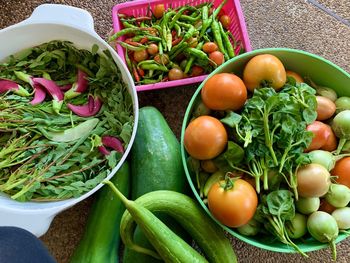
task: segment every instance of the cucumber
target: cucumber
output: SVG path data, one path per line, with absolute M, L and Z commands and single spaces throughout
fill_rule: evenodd
M 120 199 L 116 197 L 112 190 L 107 186 L 105 186 L 96 193 L 96 198 L 91 208 L 83 236 L 73 254 L 70 260 L 71 263 L 94 263 L 98 262 L 109 263 L 116 263 L 119 261 L 118 250 L 120 243 L 120 221 L 125 208 Z M 110 179 L 124 195 L 128 196 L 130 187 L 130 172 L 129 165 L 126 161 L 114 176 Z
M 159 190 L 144 195 L 135 200 L 136 203 L 153 213 L 157 212 L 157 213 L 161 212 L 169 215 L 182 225 L 193 238 L 199 247 L 205 255 L 209 262 L 214 263 L 237 263 L 237 258 L 231 244 L 225 235 L 223 229 L 219 226 L 209 217 L 206 214 L 197 202 L 193 199 L 183 194 L 172 191 Z M 133 216 L 127 211 L 125 211 L 121 220 L 121 237 L 124 243 L 129 246 L 135 246 L 132 234 L 136 226 Z
M 132 185 L 131 195 L 133 200 L 146 193 L 157 190 L 171 190 L 179 192 L 187 192 L 187 183 L 181 159 L 180 144 L 161 113 L 155 107 L 144 107 L 139 109 L 139 119 L 136 137 L 131 152 L 131 163 Z M 126 248 L 124 251 L 123 262 L 128 263 L 157 263 L 162 262 L 152 257 Z M 157 217 L 185 240 L 189 240 L 189 236 L 176 221 L 167 215 L 157 214 Z M 139 228 L 136 228 L 134 235 L 134 242 L 145 248 L 153 249 L 152 246 Z
M 139 204 L 134 201 L 128 200 L 110 181 L 104 182 L 109 185 L 117 196 L 121 199 L 129 213 L 143 231 L 148 239 L 155 248 L 158 254 L 153 251 L 149 251 L 141 248 L 139 249 L 155 257 L 160 257 L 167 263 L 207 263 L 209 262 L 187 243 L 178 236 L 161 221 L 151 212 Z M 121 226 L 121 232 L 125 231 L 122 224 Z
M 136 199 L 146 193 L 157 190 L 165 190 L 184 191 L 187 185 L 186 179 L 181 159 L 180 144 L 176 137 L 168 125 L 162 114 L 155 107 L 142 107 L 139 112 L 139 119 L 137 132 L 131 152 L 132 194 L 132 199 Z

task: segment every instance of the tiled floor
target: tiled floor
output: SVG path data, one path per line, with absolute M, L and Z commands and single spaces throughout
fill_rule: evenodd
M 287 47 L 301 49 L 325 57 L 350 72 L 350 27 L 346 26 L 315 6 L 303 0 L 271 0 L 267 1 L 253 0 L 242 0 L 241 3 L 245 16 L 251 43 L 254 49 L 266 47 Z M 86 1 L 72 0 L 58 0 L 54 1 L 36 0 L 21 1 L 17 0 L 0 0 L 0 29 L 20 21 L 29 16 L 35 7 L 42 3 L 62 3 L 84 8 L 93 14 L 95 21 L 95 29 L 104 38 L 111 29 L 111 7 L 119 1 L 105 0 Z M 46 235 L 42 239 L 60 263 L 67 262 L 82 233 L 92 197 L 57 216 Z M 187 104 L 196 87 L 181 87 L 168 90 L 140 93 L 139 97 L 141 106 L 146 105 L 154 105 L 164 114 L 177 136 L 180 136 L 181 121 Z M 323 250 L 311 253 L 309 259 L 302 259 L 299 255 L 281 254 L 273 253 L 256 248 L 232 238 L 232 243 L 241 262 L 307 262 L 311 263 L 322 262 L 330 262 L 330 250 Z M 350 22 L 350 0 L 318 0 L 323 4 L 337 14 Z M 338 262 L 350 262 L 350 240 L 338 244 Z

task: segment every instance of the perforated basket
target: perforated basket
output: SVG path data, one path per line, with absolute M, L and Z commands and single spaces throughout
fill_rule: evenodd
M 149 9 L 153 10 L 154 6 L 158 4 L 164 4 L 166 9 L 169 8 L 176 8 L 180 6 L 187 5 L 195 6 L 207 2 L 211 2 L 208 0 L 174 0 L 170 1 L 158 0 L 150 1 L 152 0 L 140 0 L 118 4 L 113 7 L 112 15 L 114 31 L 117 32 L 123 28 L 122 24 L 119 19 L 118 14 L 124 14 L 137 17 L 146 15 Z M 228 0 L 223 9 L 224 13 L 231 17 L 231 24 L 228 29 L 233 35 L 236 40 L 241 42 L 246 52 L 252 50 L 249 39 L 242 11 L 239 0 Z M 153 84 L 141 85 L 136 85 L 136 91 L 142 91 L 166 88 L 174 87 L 202 82 L 208 75 L 203 75 L 196 77 L 191 77 L 179 80 L 161 82 Z M 116 47 L 118 54 L 125 63 L 125 50 L 118 44 Z M 215 8 L 223 1 L 221 0 L 212 1 Z M 238 46 L 235 52 L 238 53 L 240 47 Z M 122 42 L 125 38 L 121 37 L 120 39 Z

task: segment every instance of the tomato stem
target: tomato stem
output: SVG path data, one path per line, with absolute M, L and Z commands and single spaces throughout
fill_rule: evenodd
M 225 181 L 219 185 L 226 191 L 231 189 L 234 187 L 234 183 L 237 179 L 241 178 L 239 177 L 231 178 L 227 173 L 225 176 Z

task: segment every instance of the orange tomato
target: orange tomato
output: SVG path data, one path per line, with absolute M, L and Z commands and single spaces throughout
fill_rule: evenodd
M 213 117 L 204 115 L 197 118 L 190 122 L 185 131 L 184 138 L 184 145 L 188 153 L 193 157 L 199 160 L 206 160 L 211 159 L 219 155 L 225 148 L 227 144 L 228 139 L 226 130 L 223 124 L 217 119 Z
M 219 20 L 224 28 L 227 29 L 228 29 L 231 23 L 231 18 L 227 15 L 223 15 L 221 16 L 220 16 Z
M 209 59 L 210 59 L 218 66 L 224 63 L 225 62 L 223 53 L 219 51 L 214 51 L 209 54 Z
M 206 81 L 201 91 L 201 95 L 203 103 L 210 109 L 215 110 L 238 110 L 243 106 L 247 99 L 247 90 L 242 80 L 237 76 L 233 74 L 229 73 L 220 73 L 213 76 Z
M 158 45 L 153 43 L 152 43 L 148 45 L 147 52 L 151 55 L 156 55 L 158 52 Z
M 338 177 L 336 180 L 339 184 L 341 184 L 345 185 L 350 188 L 350 157 L 345 157 L 340 160 L 336 162 L 335 167 L 331 170 L 331 174 Z
M 201 162 L 201 166 L 204 171 L 209 173 L 213 173 L 217 171 L 218 169 L 215 165 L 213 161 L 214 160 L 204 160 L 202 161 Z
M 311 143 L 305 151 L 308 152 L 310 151 L 319 149 L 324 146 L 327 142 L 329 138 L 331 133 L 327 125 L 322 122 L 318 121 L 314 121 L 314 122 L 308 125 L 306 129 L 307 131 L 311 131 L 314 135 L 314 136 Z
M 184 78 L 184 74 L 182 70 L 178 68 L 173 68 L 168 72 L 168 76 L 169 80 L 178 80 Z
M 295 80 L 297 84 L 303 83 L 305 82 L 303 78 L 297 73 L 289 70 L 287 70 L 286 73 L 287 77 L 293 77 Z
M 205 53 L 209 53 L 208 54 L 218 50 L 218 47 L 216 43 L 212 42 L 207 42 L 203 45 L 202 49 Z
M 282 63 L 276 56 L 268 54 L 262 54 L 256 56 L 249 60 L 244 69 L 243 74 L 243 80 L 248 90 L 252 91 L 257 88 L 261 87 L 262 82 L 268 85 L 277 90 L 283 87 L 286 82 L 286 72 L 284 67 Z
M 336 208 L 327 202 L 326 199 L 321 199 L 321 201 L 320 206 L 318 210 L 321 211 L 327 212 L 327 213 L 331 214 Z
M 327 169 L 323 166 L 315 163 L 311 163 L 298 168 L 296 175 L 298 184 L 297 186 L 298 194 L 302 197 L 321 197 L 327 193 L 331 184 L 330 178 L 330 174 Z
M 148 58 L 148 54 L 147 50 L 138 50 L 140 51 L 135 51 L 133 57 L 136 62 L 140 62 L 146 60 Z
M 165 7 L 164 4 L 158 4 L 154 7 L 153 14 L 154 16 L 159 19 L 160 18 L 162 17 L 165 11 Z
M 326 97 L 320 96 L 316 96 L 317 104 L 317 110 L 316 108 L 317 114 L 317 120 L 324 121 L 322 120 L 326 120 L 332 117 L 334 114 L 336 110 L 336 106 L 334 102 L 328 98 Z
M 258 199 L 257 194 L 255 190 L 249 183 L 242 179 L 232 179 L 233 186 L 230 188 L 224 189 L 223 185 L 228 184 L 224 180 L 214 184 L 210 189 L 208 195 L 208 206 L 210 211 L 216 219 L 226 226 L 233 227 L 239 227 L 249 222 L 253 217 L 257 208 L 258 203 Z
M 326 143 L 319 149 L 331 152 L 337 149 L 338 143 L 337 138 L 331 127 L 329 125 L 325 124 L 327 127 L 328 133 L 329 131 L 329 136 L 326 142 Z

